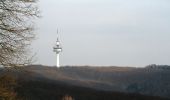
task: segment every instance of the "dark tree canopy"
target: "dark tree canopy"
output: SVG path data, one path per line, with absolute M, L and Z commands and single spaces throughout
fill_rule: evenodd
M 33 32 L 34 26 L 33 24 L 34 18 L 38 17 L 38 13 L 39 13 L 36 3 L 36 0 L 0 0 L 0 65 L 7 66 L 21 65 L 29 63 L 28 51 L 28 47 L 30 44 L 35 35 Z

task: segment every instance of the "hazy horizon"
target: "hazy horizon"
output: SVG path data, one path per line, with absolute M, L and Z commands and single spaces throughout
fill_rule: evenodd
M 57 27 L 59 30 L 60 36 L 60 40 L 62 44 L 63 50 L 61 54 L 60 58 L 61 65 L 72 65 L 113 66 L 139 66 L 143 67 L 149 64 L 157 64 L 170 65 L 169 58 L 170 60 L 170 28 L 167 26 L 170 26 L 170 5 L 169 7 L 170 1 L 166 0 L 104 0 L 71 0 L 73 1 L 65 0 L 40 0 L 38 3 L 40 7 L 42 17 L 36 23 L 37 29 L 35 33 L 37 33 L 36 40 L 32 43 L 33 52 L 37 52 L 37 60 L 36 64 L 51 65 L 51 66 L 55 65 L 56 60 L 55 55 L 53 51 L 53 47 L 55 43 L 56 39 Z

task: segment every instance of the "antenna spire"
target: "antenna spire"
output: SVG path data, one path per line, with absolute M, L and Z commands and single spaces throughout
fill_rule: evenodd
M 57 29 L 57 35 L 58 33 L 58 27 Z
M 57 27 L 57 41 L 59 41 L 59 32 Z

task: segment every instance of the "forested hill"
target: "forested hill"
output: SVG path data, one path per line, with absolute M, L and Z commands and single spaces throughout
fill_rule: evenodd
M 73 96 L 75 98 L 86 97 L 88 94 L 89 100 L 113 100 L 114 97 L 119 98 L 115 100 L 123 100 L 126 98 L 131 98 L 126 100 L 158 100 L 161 98 L 151 99 L 155 97 L 152 96 L 158 96 L 164 98 L 170 98 L 170 66 L 163 66 L 151 65 L 144 68 L 124 67 L 114 67 L 116 66 L 108 67 L 98 67 L 80 66 L 82 67 L 67 66 L 59 68 L 45 66 L 37 65 L 31 65 L 23 68 L 9 69 L 8 74 L 16 77 L 20 85 L 17 89 L 19 96 L 33 98 L 29 100 L 47 100 L 43 97 L 46 95 L 51 96 L 51 100 L 56 100 L 56 98 L 61 98 L 64 94 Z M 1 69 L 0 73 L 4 73 L 5 69 Z M 113 98 L 111 99 L 103 99 L 105 98 Z M 85 100 L 83 99 L 75 99 L 78 100 Z M 41 97 L 42 99 L 37 99 Z

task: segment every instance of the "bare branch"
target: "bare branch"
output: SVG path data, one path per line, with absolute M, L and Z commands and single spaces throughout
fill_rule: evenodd
M 38 17 L 39 17 L 39 11 L 35 2 L 38 0 L 0 0 L 0 65 L 7 66 L 11 66 L 22 65 L 30 63 L 30 59 L 28 57 L 28 47 L 33 39 L 34 39 L 35 35 L 33 32 L 34 28 L 34 26 L 32 22 L 33 18 Z

